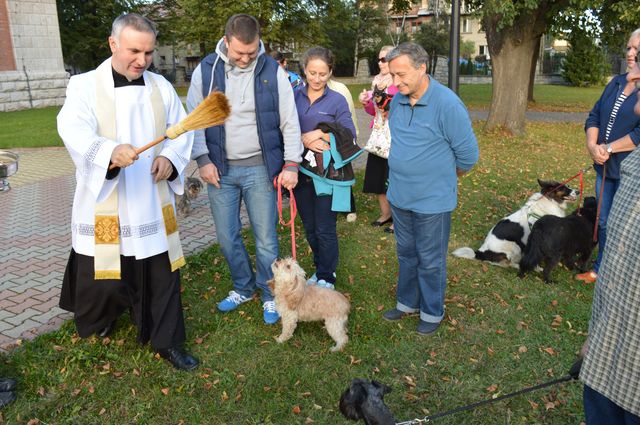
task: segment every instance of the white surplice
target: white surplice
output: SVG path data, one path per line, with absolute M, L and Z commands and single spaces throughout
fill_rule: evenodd
M 71 77 L 67 90 L 67 98 L 58 116 L 58 131 L 76 166 L 76 188 L 72 213 L 72 246 L 77 253 L 88 256 L 95 256 L 94 226 L 96 202 L 103 202 L 114 189 L 118 190 L 118 213 L 120 224 L 120 254 L 142 259 L 168 251 L 168 247 L 159 195 L 151 173 L 151 167 L 156 151 L 152 148 L 141 154 L 139 159 L 131 166 L 121 169 L 117 177 L 106 181 L 106 174 L 113 149 L 119 144 L 130 144 L 136 147 L 141 147 L 154 139 L 155 127 L 154 116 L 150 100 L 152 81 L 157 85 L 164 103 L 167 128 L 181 121 L 186 115 L 179 98 L 170 83 L 160 75 L 145 71 L 144 76 L 145 86 L 127 86 L 114 89 L 117 140 L 112 140 L 99 136 L 96 115 L 96 70 L 83 74 Z M 169 183 L 170 191 L 181 196 L 183 192 L 183 172 L 189 161 L 193 138 L 190 131 L 173 140 L 165 140 L 158 154 L 170 160 L 181 176 Z

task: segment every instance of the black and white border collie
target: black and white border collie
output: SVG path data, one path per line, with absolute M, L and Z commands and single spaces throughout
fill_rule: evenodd
M 580 192 L 555 181 L 545 181 L 537 180 L 542 190 L 530 197 L 523 207 L 501 220 L 490 230 L 481 247 L 477 250 L 467 247 L 462 247 L 455 250 L 451 253 L 457 257 L 487 261 L 497 265 L 505 267 L 509 266 L 518 268 L 520 260 L 534 223 L 544 215 L 553 215 L 565 218 L 568 203 L 576 200 Z

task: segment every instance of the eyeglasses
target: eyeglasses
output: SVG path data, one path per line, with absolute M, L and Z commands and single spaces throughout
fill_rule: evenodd
M 379 62 L 386 63 L 387 61 L 385 57 L 379 57 Z

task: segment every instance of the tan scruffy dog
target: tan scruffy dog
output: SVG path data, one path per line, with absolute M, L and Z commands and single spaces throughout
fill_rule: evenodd
M 327 331 L 337 344 L 330 351 L 340 351 L 348 341 L 346 326 L 350 309 L 350 303 L 342 293 L 330 289 L 306 284 L 305 272 L 292 257 L 279 260 L 277 260 L 271 265 L 274 276 L 268 283 L 274 295 L 276 308 L 281 317 L 282 325 L 282 334 L 275 339 L 280 343 L 284 342 L 291 338 L 299 321 L 315 321 L 324 320 Z

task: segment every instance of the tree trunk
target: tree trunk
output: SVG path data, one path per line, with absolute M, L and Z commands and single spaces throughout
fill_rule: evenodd
M 540 53 L 540 47 L 542 36 L 538 38 L 534 51 L 531 65 L 530 78 L 528 91 L 527 102 L 534 102 L 534 87 L 535 79 L 537 64 L 539 59 Z
M 534 51 L 539 47 L 540 37 L 548 28 L 551 16 L 569 4 L 569 0 L 541 0 L 536 9 L 531 10 L 516 17 L 511 26 L 505 27 L 499 25 L 502 18 L 499 14 L 485 14 L 483 21 L 492 62 L 493 97 L 485 129 L 489 130 L 497 127 L 501 127 L 514 134 L 523 134 L 525 129 L 525 118 Z
M 493 90 L 492 101 L 487 122 L 485 128 L 490 129 L 502 127 L 514 134 L 523 134 L 525 127 L 525 114 L 527 106 L 527 96 L 530 77 L 531 63 L 535 46 L 535 39 L 516 44 L 508 37 L 498 55 L 491 54 Z

